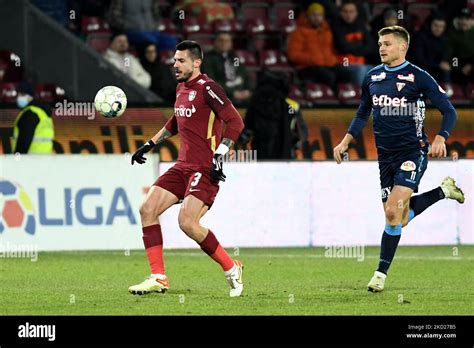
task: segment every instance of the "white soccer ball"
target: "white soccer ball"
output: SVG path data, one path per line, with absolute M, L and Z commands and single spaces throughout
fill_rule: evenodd
M 103 115 L 104 117 L 109 118 L 113 118 L 121 116 L 125 110 L 127 105 L 127 99 L 125 93 L 119 88 L 115 86 L 105 86 L 98 91 L 95 97 L 94 103 L 96 111 Z

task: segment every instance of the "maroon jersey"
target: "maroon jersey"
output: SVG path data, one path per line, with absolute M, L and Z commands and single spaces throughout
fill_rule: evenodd
M 222 87 L 204 74 L 201 74 L 194 79 L 177 85 L 174 115 L 165 125 L 166 129 L 173 134 L 179 133 L 181 140 L 178 161 L 186 164 L 206 166 L 210 165 L 214 152 L 221 141 L 222 123 L 226 123 L 226 128 L 223 137 L 236 141 L 243 128 L 243 123 L 241 117 L 231 102 L 227 97 Z

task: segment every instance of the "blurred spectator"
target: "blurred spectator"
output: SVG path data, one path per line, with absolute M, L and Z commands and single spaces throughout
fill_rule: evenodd
M 49 154 L 53 152 L 54 127 L 51 115 L 51 110 L 48 106 L 38 103 L 34 98 L 34 87 L 26 81 L 22 81 L 17 88 L 18 95 L 17 98 L 17 105 L 21 110 L 15 121 L 12 146 L 13 153 L 32 154 Z
M 347 0 L 342 5 L 340 9 L 340 16 L 333 23 L 332 27 L 334 35 L 335 47 L 339 54 L 337 60 L 354 73 L 357 83 L 361 86 L 367 72 L 374 66 L 365 64 L 365 56 L 375 53 L 375 45 L 371 36 L 364 23 L 359 19 L 358 10 L 355 1 Z
M 104 54 L 104 58 L 143 87 L 145 88 L 149 88 L 151 84 L 151 78 L 147 71 L 145 71 L 137 58 L 128 52 L 129 46 L 127 36 L 123 33 L 115 33 L 112 37 L 111 45 Z
M 150 43 L 145 46 L 140 58 L 143 68 L 151 75 L 151 85 L 150 90 L 161 97 L 166 101 L 174 104 L 176 92 L 176 79 L 170 67 L 160 61 L 157 52 L 156 44 Z
M 234 12 L 230 1 L 212 0 L 177 0 L 174 9 L 174 18 L 182 20 L 182 14 L 185 12 L 186 16 L 190 14 L 197 19 L 199 23 L 206 23 L 210 24 L 216 20 L 229 20 L 234 19 Z
M 455 28 L 451 33 L 448 40 L 450 55 L 454 61 L 453 62 L 453 69 L 452 78 L 453 82 L 459 83 L 463 86 L 470 82 L 474 82 L 474 31 L 472 15 L 469 9 L 465 8 L 455 20 L 454 24 Z
M 245 66 L 242 64 L 233 50 L 233 42 L 231 34 L 227 32 L 218 32 L 214 42 L 214 48 L 205 54 L 202 67 L 202 71 L 218 83 L 223 87 L 228 97 L 237 105 L 241 105 L 248 101 L 251 96 L 250 80 Z
M 377 42 L 378 40 L 378 31 L 383 28 L 385 27 L 397 25 L 401 25 L 401 24 L 398 17 L 398 12 L 392 7 L 386 7 L 381 14 L 377 16 L 371 21 L 370 25 L 372 29 L 373 33 L 374 36 L 377 37 Z
M 299 110 L 299 106 L 297 102 L 288 98 L 289 88 L 288 78 L 283 74 L 264 70 L 258 73 L 258 80 L 256 89 L 246 113 L 245 124 L 245 128 L 239 140 L 240 144 L 244 144 L 251 140 L 252 148 L 257 151 L 259 159 L 289 159 L 294 158 L 294 150 L 295 146 L 303 147 L 307 142 L 307 128 Z
M 378 44 L 378 31 L 385 27 L 397 25 L 402 25 L 402 24 L 398 17 L 398 12 L 392 7 L 386 7 L 381 14 L 375 17 L 370 23 L 372 37 L 374 43 Z M 380 57 L 377 49 L 376 51 L 366 57 L 369 64 L 373 64 L 377 65 L 380 64 Z
M 336 18 L 337 18 L 338 14 L 338 8 L 340 1 L 340 0 L 321 0 L 317 2 L 322 5 L 324 7 L 325 13 L 325 18 L 330 22 Z M 312 0 L 301 0 L 300 3 L 302 11 L 305 12 L 308 10 L 309 6 L 313 4 L 316 1 Z
M 308 7 L 307 12 L 301 14 L 297 21 L 297 27 L 290 35 L 288 39 L 288 57 L 290 61 L 296 65 L 300 79 L 327 84 L 334 90 L 336 89 L 336 84 L 340 82 L 354 82 L 352 72 L 338 63 L 336 52 L 333 41 L 333 35 L 330 27 L 324 16 L 324 7 L 318 3 L 314 3 Z
M 174 50 L 177 43 L 177 39 L 171 36 L 163 34 L 158 31 L 159 21 L 159 2 L 155 0 L 111 0 L 110 6 L 107 15 L 107 20 L 112 28 L 115 30 L 127 33 L 130 43 L 135 46 L 139 46 L 151 41 L 157 46 L 159 50 Z
M 455 0 L 457 1 L 449 0 L 438 0 L 438 12 L 443 14 L 445 16 L 447 23 L 447 32 L 451 31 L 453 28 L 453 21 L 459 13 L 461 13 L 462 9 L 468 7 L 467 0 Z M 471 1 L 473 0 L 468 0 Z
M 439 83 L 446 83 L 450 82 L 450 75 L 451 67 L 448 52 L 448 47 L 446 31 L 446 19 L 440 14 L 435 14 L 432 18 L 429 25 L 425 29 L 420 31 L 414 35 L 413 43 L 410 47 L 412 59 L 416 65 L 428 71 L 435 79 Z

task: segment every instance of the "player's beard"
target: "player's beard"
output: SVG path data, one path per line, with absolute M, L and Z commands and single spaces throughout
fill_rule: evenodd
M 187 73 L 182 72 L 182 77 L 178 78 L 177 79 L 178 82 L 187 82 L 192 75 L 194 73 L 191 71 Z

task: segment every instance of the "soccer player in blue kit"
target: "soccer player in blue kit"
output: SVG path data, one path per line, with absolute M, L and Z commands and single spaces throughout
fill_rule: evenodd
M 427 72 L 408 62 L 405 58 L 409 46 L 410 38 L 409 34 L 402 26 L 383 27 L 379 32 L 379 51 L 382 63 L 368 72 L 363 83 L 361 101 L 357 112 L 343 140 L 334 149 L 334 158 L 339 165 L 342 161 L 342 156 L 346 151 L 350 143 L 361 131 L 366 124 L 372 111 L 374 133 L 378 155 L 382 200 L 384 207 L 386 223 L 382 238 L 379 265 L 368 285 L 368 291 L 379 292 L 384 289 L 387 273 L 396 251 L 401 235 L 402 228 L 431 205 L 444 198 L 453 199 L 460 203 L 464 203 L 464 194 L 451 177 L 446 177 L 439 187 L 419 195 L 411 196 L 416 192 L 427 166 L 428 155 L 435 158 L 446 157 L 447 153 L 445 142 L 454 127 L 457 115 L 445 92 Z M 429 98 L 433 104 L 443 115 L 441 128 L 430 146 L 424 129 L 425 107 L 424 98 Z

